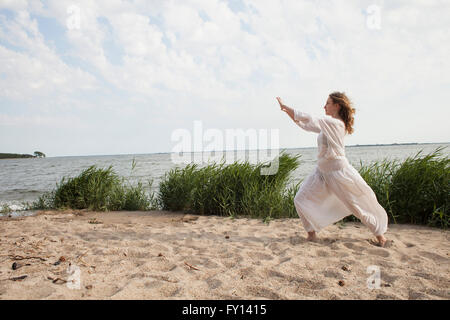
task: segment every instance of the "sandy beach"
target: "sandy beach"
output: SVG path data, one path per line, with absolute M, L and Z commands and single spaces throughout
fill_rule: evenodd
M 348 223 L 330 226 L 319 233 L 319 241 L 307 242 L 299 219 L 272 220 L 268 225 L 260 219 L 239 218 L 233 219 L 215 216 L 199 216 L 162 211 L 134 212 L 97 212 L 68 210 L 64 211 L 41 211 L 35 216 L 15 218 L 0 217 L 0 299 L 405 299 L 450 299 L 449 245 L 450 231 L 415 225 L 390 225 L 386 237 L 394 241 L 390 248 L 379 248 L 368 242 L 373 236 L 366 227 L 359 223 Z

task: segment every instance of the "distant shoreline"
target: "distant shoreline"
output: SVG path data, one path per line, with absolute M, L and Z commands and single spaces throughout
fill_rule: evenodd
M 38 157 L 33 155 L 27 154 L 23 154 L 5 153 L 0 153 L 0 159 L 7 159 L 24 158 L 36 158 Z
M 440 143 L 394 143 L 390 144 L 363 144 L 349 145 L 345 147 L 369 147 L 386 146 L 396 146 L 413 145 L 431 144 L 442 144 Z
M 450 142 L 424 142 L 422 143 L 402 143 L 380 144 L 366 144 L 346 145 L 345 148 L 362 147 L 370 147 L 393 146 L 418 145 L 446 144 L 450 144 Z M 81 155 L 51 156 L 46 158 L 69 157 L 89 157 L 112 156 L 140 155 L 143 155 L 170 154 L 175 152 L 155 152 L 151 153 L 141 153 L 107 154 Z M 30 155 L 22 155 L 18 154 L 20 157 L 7 157 L 3 158 L 2 155 L 13 155 L 15 154 L 0 153 L 0 159 L 26 158 L 36 158 L 36 156 Z M 277 150 L 275 149 L 245 149 L 243 150 L 227 150 L 215 151 L 217 152 L 250 151 Z M 282 148 L 278 148 L 280 150 L 310 149 L 317 148 L 317 146 L 312 146 L 310 147 Z M 185 152 L 188 153 L 197 153 L 201 151 L 195 151 L 193 152 Z

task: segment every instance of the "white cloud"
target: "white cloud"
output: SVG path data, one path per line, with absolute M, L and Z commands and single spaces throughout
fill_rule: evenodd
M 289 105 L 317 115 L 323 114 L 322 105 L 331 91 L 346 91 L 354 101 L 357 109 L 357 134 L 350 139 L 355 143 L 377 142 L 376 132 L 384 118 L 383 128 L 388 131 L 379 142 L 396 142 L 396 136 L 418 140 L 427 137 L 414 131 L 411 125 L 398 125 L 404 118 L 406 110 L 411 124 L 423 119 L 423 103 L 429 100 L 428 114 L 433 116 L 442 112 L 446 116 L 428 120 L 440 126 L 450 114 L 441 107 L 450 98 L 448 92 L 442 89 L 449 83 L 450 30 L 447 19 L 450 3 L 441 1 L 321 1 L 298 1 L 244 0 L 242 10 L 233 11 L 225 1 L 214 0 L 166 1 L 78 1 L 81 17 L 79 29 L 65 29 L 71 56 L 84 62 L 79 68 L 67 65 L 46 43 L 30 13 L 56 19 L 64 28 L 70 14 L 66 10 L 74 2 L 67 0 L 47 1 L 45 8 L 38 1 L 31 7 L 26 3 L 5 1 L 1 4 L 19 13 L 15 19 L 0 20 L 0 38 L 23 50 L 0 47 L 0 58 L 7 62 L 0 67 L 0 98 L 17 99 L 39 96 L 43 102 L 56 96 L 67 105 L 104 110 L 114 110 L 112 114 L 137 117 L 151 114 L 154 119 L 167 119 L 167 128 L 200 118 L 212 125 L 229 127 L 282 128 L 281 136 L 286 146 L 315 145 L 315 137 L 304 135 L 299 143 L 297 127 L 277 109 L 275 96 L 281 95 Z M 372 30 L 367 27 L 367 7 L 374 4 L 381 8 L 381 30 Z M 117 50 L 114 55 L 122 55 L 120 64 L 111 62 L 107 56 L 108 50 Z M 98 95 L 94 101 L 81 92 L 94 88 Z M 117 100 L 106 93 L 118 90 L 122 100 Z M 116 48 L 106 48 L 105 41 L 113 42 Z M 448 131 L 442 131 L 442 140 L 448 140 Z
M 5 17 L 0 16 L 0 38 L 15 47 L 19 47 L 21 51 L 6 48 L 0 45 L 0 72 L 2 76 L 0 79 L 0 96 L 9 99 L 15 99 L 21 101 L 25 100 L 30 101 L 37 96 L 41 97 L 44 96 L 50 99 L 55 94 L 55 90 L 59 94 L 66 94 L 79 89 L 91 89 L 95 87 L 95 79 L 88 73 L 83 71 L 79 68 L 73 68 L 66 65 L 56 53 L 46 45 L 44 39 L 37 26 L 37 21 L 31 18 L 28 12 L 24 11 L 19 11 L 13 21 L 5 19 Z
M 0 1 L 0 9 L 7 9 L 16 11 L 18 10 L 22 10 L 26 9 L 28 5 L 26 0 L 4 0 Z

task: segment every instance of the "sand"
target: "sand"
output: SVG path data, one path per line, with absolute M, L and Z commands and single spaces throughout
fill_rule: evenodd
M 450 232 L 441 229 L 411 225 L 390 225 L 386 236 L 394 241 L 390 248 L 379 248 L 368 242 L 375 238 L 366 227 L 358 222 L 332 225 L 320 232 L 317 242 L 307 242 L 299 219 L 272 220 L 268 225 L 260 219 L 240 218 L 236 219 L 214 216 L 198 216 L 162 211 L 136 212 L 95 212 L 67 210 L 63 211 L 40 211 L 36 216 L 15 218 L 0 218 L 0 299 L 268 299 L 450 299 L 449 246 Z M 12 270 L 14 261 L 19 268 Z

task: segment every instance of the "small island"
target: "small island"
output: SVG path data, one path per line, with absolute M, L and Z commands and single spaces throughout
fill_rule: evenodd
M 34 154 L 35 155 L 28 154 L 24 154 L 6 153 L 0 153 L 0 159 L 5 159 L 24 158 L 45 158 L 46 156 L 45 154 L 39 151 L 35 151 Z

